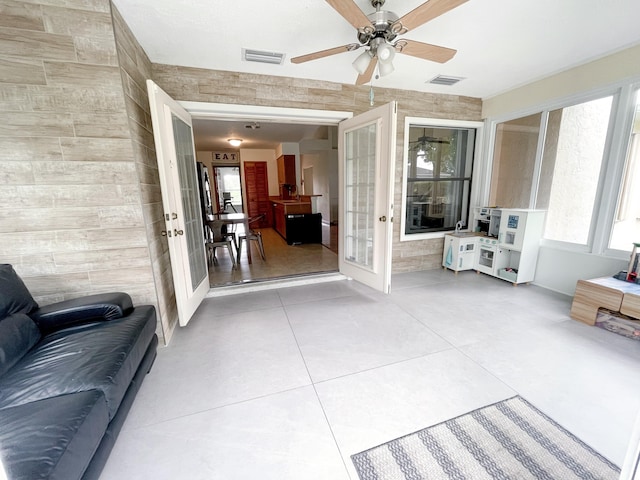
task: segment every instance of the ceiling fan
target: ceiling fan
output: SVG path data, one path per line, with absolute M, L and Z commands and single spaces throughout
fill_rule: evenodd
M 457 50 L 407 39 L 397 39 L 397 37 L 455 8 L 469 0 L 429 0 L 400 18 L 393 12 L 382 10 L 385 0 L 371 0 L 371 5 L 377 10 L 367 17 L 353 0 L 325 0 L 357 30 L 358 43 L 353 43 L 292 58 L 291 62 L 297 64 L 365 47 L 366 51 L 356 58 L 353 65 L 359 74 L 355 84 L 360 85 L 369 82 L 376 68 L 382 77 L 394 71 L 392 61 L 396 52 L 444 64 L 455 55 Z
M 434 137 L 426 135 L 426 128 L 424 128 L 422 136 L 413 141 L 409 142 L 409 151 L 415 151 L 419 154 L 423 154 L 430 149 L 433 149 L 432 144 L 444 144 L 448 145 L 452 143 L 450 139 Z

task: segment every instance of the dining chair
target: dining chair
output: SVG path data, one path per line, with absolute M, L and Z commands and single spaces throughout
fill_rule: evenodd
M 247 247 L 249 250 L 250 246 L 249 241 L 256 241 L 258 245 L 259 252 L 263 260 L 267 260 L 266 259 L 262 237 L 262 233 L 260 231 L 250 228 L 251 224 L 259 222 L 264 216 L 264 214 L 253 217 L 248 220 L 249 230 L 244 234 L 239 236 L 238 240 L 237 251 L 237 261 L 239 265 L 242 247 L 243 240 L 247 242 Z
M 209 256 L 209 260 L 213 260 L 214 264 L 217 264 L 216 249 L 218 247 L 226 247 L 228 251 L 233 264 L 233 268 L 237 267 L 236 261 L 232 247 L 232 243 L 235 244 L 235 236 L 226 232 L 226 222 L 219 220 L 207 220 L 207 226 L 209 227 L 211 235 L 207 240 L 206 243 L 207 252 Z M 238 250 L 238 246 L 236 244 L 236 250 Z
M 232 197 L 230 192 L 223 192 L 223 211 L 226 212 L 227 206 L 231 207 L 236 214 L 238 212 L 237 211 L 232 202 Z

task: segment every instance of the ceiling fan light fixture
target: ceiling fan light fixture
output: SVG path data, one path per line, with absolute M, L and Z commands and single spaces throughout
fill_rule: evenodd
M 232 146 L 237 147 L 241 145 L 243 141 L 244 140 L 240 139 L 230 138 L 232 139 L 228 139 L 228 141 Z
M 377 56 L 381 65 L 386 63 L 391 64 L 395 55 L 395 48 L 391 45 L 387 43 L 381 43 L 377 48 Z
M 358 56 L 352 64 L 356 71 L 361 75 L 365 73 L 372 59 L 372 56 L 369 49 Z
M 381 77 L 383 77 L 390 74 L 395 70 L 393 65 L 391 61 L 383 62 L 379 61 L 381 62 L 378 62 L 378 70 Z

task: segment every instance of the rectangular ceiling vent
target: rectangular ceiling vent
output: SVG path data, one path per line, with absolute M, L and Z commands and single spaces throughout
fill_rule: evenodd
M 246 49 L 242 48 L 242 56 L 243 60 L 253 62 L 272 64 L 282 64 L 284 60 L 285 54 L 281 53 L 274 52 L 262 51 L 251 49 Z
M 451 86 L 455 84 L 464 79 L 464 77 L 458 77 L 439 75 L 426 82 L 432 84 L 438 85 Z

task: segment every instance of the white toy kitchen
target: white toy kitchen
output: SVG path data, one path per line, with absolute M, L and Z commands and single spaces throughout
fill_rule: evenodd
M 530 282 L 534 280 L 540 241 L 543 232 L 545 211 L 541 210 L 482 207 L 475 209 L 474 232 L 457 232 L 444 235 L 443 267 L 455 271 L 474 270 L 517 284 Z

